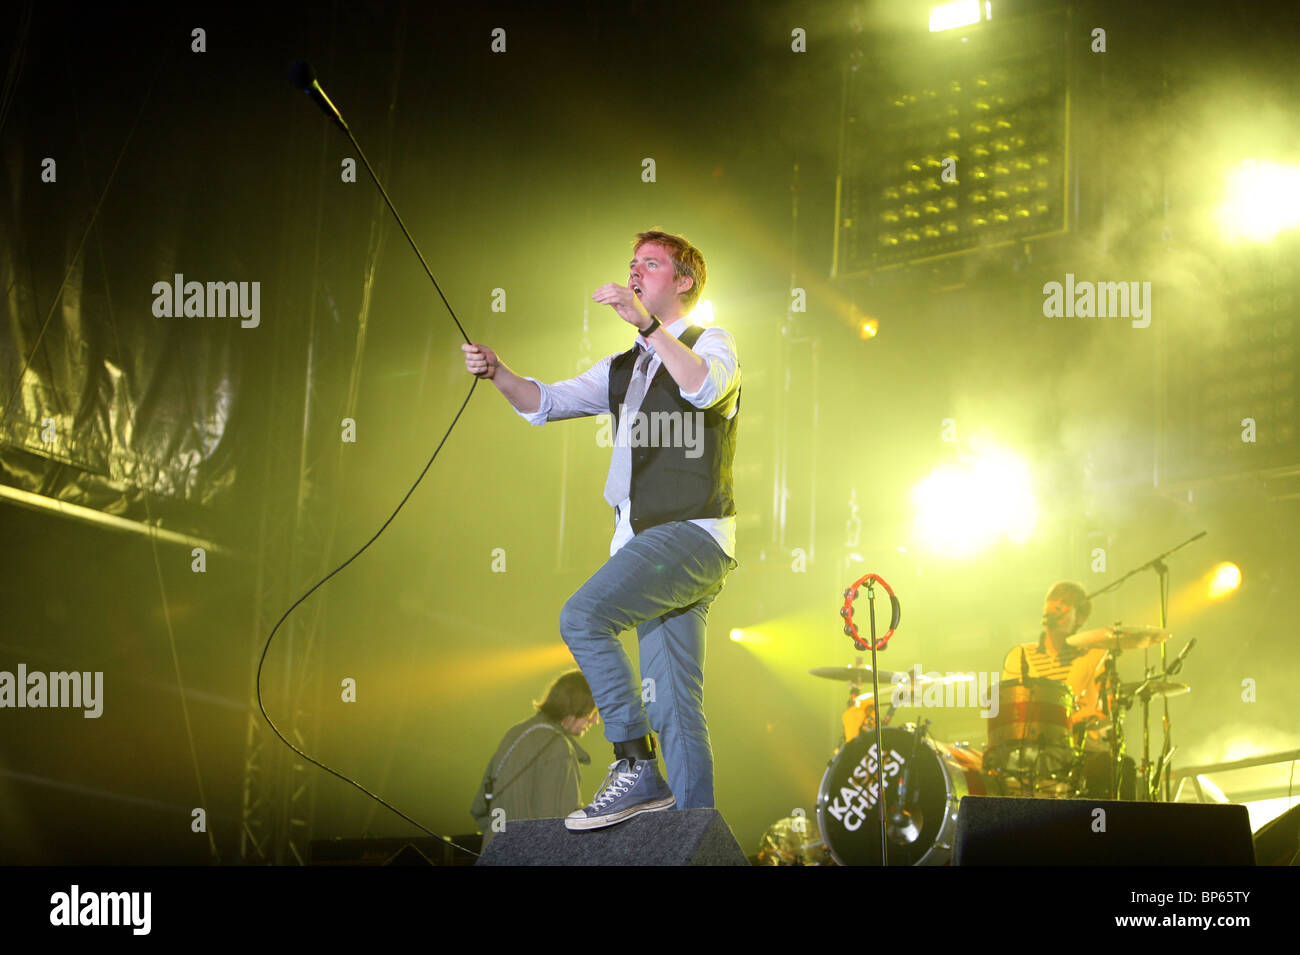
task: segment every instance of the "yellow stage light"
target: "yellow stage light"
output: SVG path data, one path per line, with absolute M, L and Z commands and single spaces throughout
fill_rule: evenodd
M 879 324 L 876 319 L 865 319 L 859 323 L 859 335 L 864 341 L 873 338 L 878 334 Z
M 1216 566 L 1211 573 L 1209 588 L 1209 598 L 1214 599 L 1220 599 L 1234 592 L 1239 588 L 1242 581 L 1242 575 L 1239 567 L 1231 562 L 1225 562 Z
M 750 652 L 769 652 L 773 646 L 772 635 L 765 630 L 752 626 L 747 628 L 736 628 L 731 630 L 729 634 L 731 641 L 739 644 Z

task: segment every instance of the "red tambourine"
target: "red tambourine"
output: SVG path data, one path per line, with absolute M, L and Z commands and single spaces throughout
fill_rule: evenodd
M 867 650 L 871 645 L 859 636 L 858 628 L 853 619 L 853 604 L 859 594 L 859 588 L 868 581 L 878 584 L 883 587 L 890 597 L 892 612 L 891 620 L 888 632 L 877 640 L 875 650 L 884 650 L 899 624 L 901 617 L 901 608 L 895 593 L 887 582 L 877 574 L 867 573 L 844 591 L 845 602 L 839 613 L 845 620 L 844 633 L 851 637 L 858 650 Z

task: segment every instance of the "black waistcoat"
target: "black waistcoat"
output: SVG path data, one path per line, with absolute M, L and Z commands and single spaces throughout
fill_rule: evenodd
M 719 411 L 724 402 L 702 411 L 681 397 L 679 387 L 662 363 L 647 390 L 639 411 L 647 416 L 643 430 L 646 446 L 631 446 L 631 524 L 634 534 L 665 522 L 734 516 L 733 467 L 740 397 L 738 392 L 736 413 L 728 420 Z M 614 419 L 614 434 L 618 433 L 619 415 L 641 348 L 636 342 L 630 350 L 612 359 L 609 378 L 609 406 Z M 691 349 L 705 329 L 690 324 L 678 339 Z

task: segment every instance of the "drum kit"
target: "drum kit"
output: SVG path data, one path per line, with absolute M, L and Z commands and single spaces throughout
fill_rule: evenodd
M 817 817 L 822 844 L 814 848 L 815 832 L 796 843 L 786 841 L 788 864 L 817 864 L 819 860 L 846 865 L 942 865 L 951 861 L 959 802 L 969 794 L 1038 798 L 1073 798 L 1085 795 L 1118 798 L 1125 757 L 1123 715 L 1142 703 L 1143 755 L 1139 776 L 1147 781 L 1137 798 L 1156 799 L 1159 780 L 1172 751 L 1167 745 L 1153 764 L 1147 726 L 1150 700 L 1185 694 L 1190 687 L 1172 680 L 1194 640 L 1167 668 L 1135 683 L 1118 680 L 1117 659 L 1126 651 L 1158 646 L 1170 638 L 1166 628 L 1114 626 L 1073 634 L 1066 641 L 1078 651 L 1108 650 L 1090 700 L 1078 700 L 1065 682 L 1023 675 L 998 682 L 998 707 L 988 721 L 987 742 L 981 751 L 964 742 L 946 743 L 932 736 L 928 719 L 891 726 L 898 705 L 892 704 L 881 714 L 871 691 L 873 671 L 862 664 L 809 670 L 812 676 L 849 683 L 849 702 L 842 716 L 844 739 L 830 759 L 817 794 Z M 973 679 L 973 675 L 926 676 L 916 672 L 876 672 L 875 686 L 909 690 L 902 699 L 919 699 L 926 684 Z M 768 833 L 779 842 L 777 828 L 800 820 L 783 820 Z M 884 799 L 884 836 L 882 840 L 880 800 Z

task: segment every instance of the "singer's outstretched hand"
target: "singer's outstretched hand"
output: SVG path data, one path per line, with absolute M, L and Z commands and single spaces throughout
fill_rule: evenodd
M 461 344 L 465 357 L 467 371 L 482 379 L 491 380 L 495 375 L 500 363 L 497 355 L 488 346 L 477 344 Z

